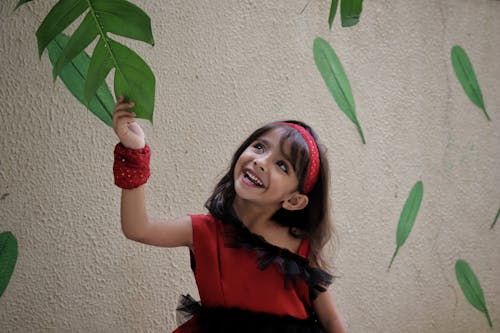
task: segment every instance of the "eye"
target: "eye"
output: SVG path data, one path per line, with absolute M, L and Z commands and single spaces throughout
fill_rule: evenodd
M 286 163 L 287 162 L 282 161 L 278 161 L 280 162 L 277 162 L 278 167 L 283 171 L 286 173 L 288 173 L 288 167 Z
M 260 143 L 255 143 L 253 146 L 253 147 L 256 151 L 260 153 L 264 152 L 264 145 Z

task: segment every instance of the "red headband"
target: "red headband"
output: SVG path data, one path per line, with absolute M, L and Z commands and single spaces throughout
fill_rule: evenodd
M 297 124 L 286 122 L 281 122 L 281 124 L 294 128 L 295 130 L 299 132 L 306 142 L 309 150 L 309 163 L 306 177 L 304 183 L 304 194 L 308 194 L 312 189 L 316 183 L 319 175 L 320 165 L 319 151 L 315 140 L 311 134 L 303 127 Z

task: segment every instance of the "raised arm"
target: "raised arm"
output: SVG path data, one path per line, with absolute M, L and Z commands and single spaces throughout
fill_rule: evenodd
M 193 237 L 191 219 L 188 215 L 174 220 L 165 220 L 148 217 L 146 209 L 146 205 L 145 184 L 133 189 L 122 189 L 121 202 L 121 224 L 124 235 L 129 239 L 147 244 L 166 247 L 191 246 Z M 122 95 L 116 105 L 113 116 L 113 127 L 122 145 L 129 149 L 137 150 L 145 148 L 145 137 L 142 129 L 135 120 L 135 114 L 129 110 L 135 106 L 133 102 L 129 103 L 125 103 Z

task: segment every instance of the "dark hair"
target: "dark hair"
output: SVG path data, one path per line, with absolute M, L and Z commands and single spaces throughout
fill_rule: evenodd
M 327 270 L 328 266 L 322 255 L 322 248 L 332 236 L 333 230 L 330 220 L 329 189 L 329 167 L 326 155 L 326 148 L 318 142 L 318 137 L 311 127 L 299 121 L 289 120 L 285 122 L 299 125 L 306 129 L 314 138 L 318 147 L 320 159 L 320 172 L 317 182 L 308 194 L 309 203 L 303 210 L 291 211 L 281 208 L 272 216 L 273 221 L 288 227 L 292 236 L 299 238 L 309 238 L 311 246 L 310 260 L 312 264 Z M 250 145 L 267 132 L 278 127 L 284 129 L 280 142 L 281 150 L 286 142 L 291 142 L 290 160 L 293 165 L 299 181 L 299 189 L 302 193 L 309 162 L 309 150 L 306 142 L 298 131 L 280 122 L 274 122 L 266 125 L 253 132 L 241 145 L 234 154 L 228 171 L 221 179 L 215 187 L 214 191 L 205 204 L 212 216 L 221 219 L 229 214 L 235 218 L 232 207 L 235 196 L 234 175 L 235 166 L 240 156 Z

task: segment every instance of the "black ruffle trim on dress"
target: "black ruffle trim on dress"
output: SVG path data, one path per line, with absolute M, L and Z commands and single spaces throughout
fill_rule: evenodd
M 326 288 L 333 282 L 333 276 L 327 272 L 318 268 L 309 266 L 309 260 L 286 249 L 270 244 L 263 237 L 253 233 L 235 217 L 227 216 L 222 219 L 225 226 L 225 246 L 233 248 L 241 248 L 254 251 L 258 254 L 257 263 L 259 269 L 263 270 L 269 267 L 273 263 L 277 264 L 281 272 L 284 276 L 284 283 L 286 288 L 289 288 L 291 281 L 294 285 L 299 278 L 307 283 L 311 290 L 311 298 L 314 299 L 318 293 L 326 291 Z
M 185 322 L 186 328 L 180 327 L 180 332 L 184 332 L 236 333 L 253 333 L 257 332 L 262 333 L 324 333 L 317 319 L 300 319 L 289 316 L 283 317 L 265 313 L 258 313 L 250 311 L 233 308 L 221 308 L 223 307 L 209 308 L 203 307 L 200 303 L 195 301 L 190 295 L 183 295 L 176 313 L 182 318 L 177 318 L 178 322 Z

